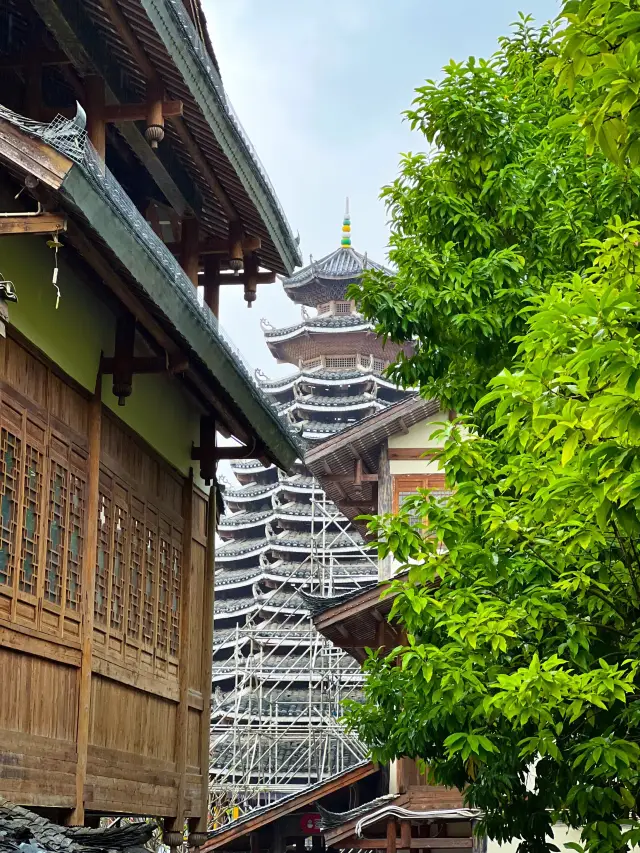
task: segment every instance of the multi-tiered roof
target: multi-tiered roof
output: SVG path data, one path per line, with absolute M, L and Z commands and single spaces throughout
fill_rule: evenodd
M 218 529 L 223 542 L 217 550 L 214 685 L 218 690 L 218 706 L 214 705 L 213 767 L 221 770 L 231 762 L 252 761 L 232 743 L 239 715 L 246 721 L 248 735 L 259 713 L 292 718 L 300 714 L 308 727 L 312 715 L 301 713 L 306 704 L 314 705 L 314 714 L 322 716 L 322 673 L 310 667 L 308 649 L 315 636 L 297 589 L 322 589 L 326 595 L 346 591 L 377 579 L 375 555 L 367 555 L 365 541 L 333 504 L 326 501 L 317 481 L 301 465 L 291 477 L 252 459 L 233 463 L 236 484 L 224 487 L 225 512 Z M 377 337 L 346 292 L 367 268 L 385 269 L 351 248 L 349 215 L 345 217 L 341 247 L 282 282 L 289 297 L 302 306 L 302 322 L 279 330 L 263 320 L 266 342 L 277 361 L 295 364 L 295 370 L 285 378 L 272 380 L 258 370 L 258 380 L 279 413 L 307 444 L 315 444 L 407 396 L 384 377 L 384 370 L 397 356 L 400 348 Z M 279 791 L 317 780 L 324 770 L 318 756 L 309 757 L 287 775 L 285 754 Z M 238 669 L 259 658 L 261 663 L 252 670 L 253 676 L 240 684 Z M 354 684 L 355 671 L 351 661 L 345 661 L 341 679 Z M 261 769 L 255 766 L 252 779 L 257 784 Z M 334 766 L 326 768 L 333 773 L 345 768 Z M 228 737 L 224 735 L 225 719 L 229 725 Z M 329 745 L 328 756 L 338 752 Z

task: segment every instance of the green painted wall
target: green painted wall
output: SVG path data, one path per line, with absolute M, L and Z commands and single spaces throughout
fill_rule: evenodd
M 0 238 L 0 273 L 14 283 L 20 301 L 9 306 L 11 324 L 70 376 L 86 389 L 93 391 L 101 351 L 108 355 L 113 353 L 115 318 L 109 307 L 99 299 L 96 293 L 71 270 L 65 259 L 65 247 L 60 250 L 58 283 L 61 293 L 59 305 L 56 311 L 56 291 L 52 283 L 54 253 L 46 244 L 46 239 L 29 235 Z M 188 474 L 192 441 L 198 444 L 199 410 L 176 378 L 164 375 L 142 375 L 134 377 L 133 393 L 124 407 L 119 407 L 111 391 L 111 376 L 103 378 L 103 402 L 162 456 L 184 474 Z

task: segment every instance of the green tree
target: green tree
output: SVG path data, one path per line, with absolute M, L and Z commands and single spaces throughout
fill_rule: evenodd
M 590 261 L 582 243 L 587 239 L 604 237 L 607 224 L 616 213 L 626 220 L 638 213 L 640 178 L 607 159 L 598 148 L 588 157 L 589 139 L 577 131 L 570 101 L 592 83 L 585 76 L 567 93 L 558 37 L 549 24 L 537 30 L 523 17 L 490 61 L 450 62 L 441 82 L 428 81 L 418 92 L 407 117 L 412 127 L 422 133 L 430 152 L 403 155 L 398 178 L 382 191 L 391 219 L 390 258 L 397 271 L 392 278 L 372 272 L 351 290 L 365 315 L 376 322 L 379 333 L 397 342 L 415 340 L 416 353 L 393 367 L 392 376 L 461 413 L 471 410 L 493 376 L 512 361 L 515 351 L 514 339 L 523 329 L 522 309 L 532 295 L 547 291 L 569 271 L 583 271 Z
M 521 851 L 548 849 L 550 827 L 557 818 L 582 831 L 583 843 L 594 853 L 614 853 L 639 842 L 638 801 L 640 794 L 640 293 L 640 223 L 623 224 L 617 220 L 604 241 L 590 240 L 584 251 L 591 261 L 582 274 L 567 274 L 546 293 L 535 296 L 511 367 L 496 376 L 477 408 L 491 410 L 490 425 L 478 433 L 471 417 L 450 427 L 442 457 L 454 493 L 446 504 L 439 504 L 425 491 L 405 505 L 404 514 L 371 520 L 382 557 L 391 552 L 410 569 L 407 583 L 393 582 L 397 593 L 392 612 L 408 630 L 408 644 L 385 657 L 371 652 L 366 665 L 366 702 L 348 705 L 347 720 L 382 761 L 406 754 L 426 761 L 435 782 L 464 788 L 467 802 L 484 810 L 486 831 L 496 840 L 521 839 Z M 429 537 L 408 523 L 409 514 L 428 519 Z
M 567 24 L 560 33 L 557 58 L 549 60 L 548 67 L 553 68 L 557 78 L 557 92 L 565 89 L 574 99 L 574 116 L 586 132 L 589 152 L 598 146 L 612 162 L 634 166 L 640 165 L 640 3 L 635 0 L 571 0 L 564 4 L 562 16 Z

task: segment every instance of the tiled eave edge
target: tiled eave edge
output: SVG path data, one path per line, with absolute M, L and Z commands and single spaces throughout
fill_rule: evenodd
M 283 262 L 285 269 L 290 273 L 302 263 L 300 251 L 280 210 L 277 200 L 261 174 L 252 154 L 231 118 L 211 80 L 211 74 L 218 72 L 205 66 L 201 54 L 194 42 L 194 38 L 180 18 L 174 5 L 168 0 L 141 0 L 141 4 L 173 59 L 212 130 L 218 143 L 238 175 L 246 191 L 262 218 Z

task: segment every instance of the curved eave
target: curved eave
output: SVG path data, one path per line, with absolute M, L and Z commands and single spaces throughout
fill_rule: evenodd
M 262 499 L 270 496 L 277 492 L 279 488 L 279 484 L 274 484 L 274 485 L 261 491 L 251 494 L 244 493 L 240 491 L 225 490 L 223 493 L 223 499 L 225 503 L 245 503 Z
M 215 554 L 215 561 L 221 563 L 223 562 L 240 561 L 259 555 L 268 549 L 268 545 L 263 542 L 260 546 L 246 551 L 225 554 L 222 548 L 218 549 Z
M 372 332 L 373 328 L 371 324 L 366 322 L 356 324 L 346 325 L 326 326 L 302 323 L 282 333 L 278 329 L 271 332 L 265 332 L 265 340 L 268 346 L 290 340 L 305 335 L 312 335 L 319 334 L 324 335 L 349 333 L 358 332 Z
M 339 413 L 346 413 L 354 411 L 361 411 L 369 409 L 376 409 L 380 410 L 386 408 L 388 404 L 376 399 L 371 399 L 360 403 L 356 403 L 340 405 L 331 405 L 312 403 L 305 403 L 300 400 L 285 408 L 285 407 L 278 411 L 282 414 L 298 409 L 311 412 L 328 414 Z
M 220 610 L 214 609 L 214 621 L 216 622 L 223 619 L 232 619 L 255 611 L 258 609 L 255 602 L 251 602 L 245 607 L 239 608 L 235 610 Z
M 240 524 L 224 524 L 223 517 L 218 525 L 218 534 L 228 533 L 232 534 L 237 531 L 243 531 L 256 528 L 257 527 L 264 527 L 266 523 L 274 519 L 274 513 L 270 513 L 270 514 L 255 520 Z
M 269 182 L 238 121 L 232 114 L 218 73 L 200 41 L 180 0 L 140 0 L 143 6 L 203 114 L 224 154 L 233 166 L 246 192 L 262 219 L 281 259 L 283 267 L 289 274 L 302 262 L 300 251 Z
M 376 372 L 363 372 L 356 376 L 341 377 L 337 370 L 334 378 L 315 376 L 311 373 L 299 373 L 292 377 L 284 384 L 278 385 L 274 383 L 260 383 L 261 390 L 269 396 L 280 394 L 291 390 L 295 387 L 306 385 L 315 386 L 339 387 L 371 383 L 391 390 L 403 390 Z M 407 394 L 416 389 L 406 389 Z
M 185 350 L 204 372 L 215 389 L 221 387 L 259 438 L 271 457 L 281 468 L 290 469 L 300 454 L 297 443 L 251 378 L 238 353 L 223 336 L 215 318 L 199 305 L 192 285 L 180 269 L 174 277 L 170 272 L 175 260 L 167 248 L 158 240 L 150 229 L 144 240 L 135 230 L 133 223 L 126 219 L 106 190 L 99 188 L 80 166 L 74 164 L 67 173 L 61 187 L 62 196 L 82 215 L 94 233 L 116 257 L 136 286 L 167 320 L 182 341 Z

